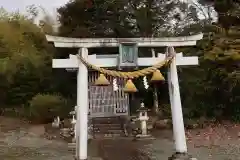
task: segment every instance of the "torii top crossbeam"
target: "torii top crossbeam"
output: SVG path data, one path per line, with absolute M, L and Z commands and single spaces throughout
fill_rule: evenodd
M 201 33 L 199 34 L 190 36 L 176 37 L 172 37 L 152 38 L 75 38 L 61 37 L 46 35 L 47 41 L 52 42 L 54 42 L 55 47 L 72 48 L 79 48 L 84 47 L 88 48 L 109 47 L 118 47 L 120 43 L 124 42 L 125 43 L 137 43 L 138 47 L 153 47 L 174 46 L 192 46 L 196 45 L 196 41 L 197 41 L 203 38 L 203 34 Z

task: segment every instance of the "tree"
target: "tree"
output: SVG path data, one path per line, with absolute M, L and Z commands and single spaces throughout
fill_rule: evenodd
M 90 38 L 102 37 L 157 37 L 175 35 L 192 34 L 199 31 L 191 29 L 196 28 L 198 21 L 197 13 L 194 7 L 190 7 L 185 3 L 178 1 L 154 0 L 115 0 L 109 0 L 105 1 L 97 0 L 92 1 L 89 5 L 89 1 L 79 0 L 73 0 L 64 6 L 58 9 L 60 23 L 61 23 L 59 35 L 64 36 L 76 37 L 80 38 L 85 37 L 92 37 Z M 139 49 L 139 56 L 148 56 L 149 54 L 155 56 L 154 50 L 143 48 Z M 94 53 L 105 52 L 110 52 L 112 51 L 96 49 Z
M 193 72 L 187 72 L 181 73 L 187 78 L 182 78 L 183 93 L 191 93 L 191 96 L 187 95 L 183 96 L 184 102 L 188 109 L 187 114 L 189 114 L 189 109 L 193 116 L 205 115 L 204 116 L 216 117 L 220 119 L 224 118 L 228 118 L 236 120 L 240 120 L 240 113 L 237 106 L 240 102 L 238 91 L 240 87 L 240 81 L 239 72 L 237 69 L 239 66 L 240 51 L 239 36 L 239 26 L 235 21 L 238 17 L 234 14 L 229 13 L 236 13 L 239 8 L 235 8 L 233 5 L 234 1 L 212 1 L 206 5 L 212 5 L 215 9 L 219 16 L 217 22 L 212 24 L 208 24 L 204 31 L 205 33 L 204 39 L 200 42 L 194 50 L 191 47 L 187 52 L 196 52 L 200 57 L 200 69 L 187 69 Z M 194 84 L 194 90 L 191 89 L 191 84 Z M 195 103 L 191 103 L 191 99 L 195 99 Z M 189 73 L 193 74 L 194 76 L 189 75 Z M 202 3 L 203 5 L 207 4 Z
M 66 5 L 58 9 L 59 16 L 59 20 L 61 24 L 59 35 L 63 36 L 78 37 L 143 37 L 153 37 L 187 35 L 194 34 L 198 32 L 204 32 L 204 39 L 198 43 L 196 47 L 177 48 L 177 51 L 181 51 L 188 55 L 198 55 L 200 59 L 200 66 L 191 68 L 180 68 L 180 82 L 185 114 L 189 117 L 197 117 L 204 116 L 209 117 L 232 118 L 239 119 L 240 111 L 237 110 L 236 104 L 239 104 L 238 89 L 239 91 L 239 73 L 236 68 L 239 67 L 239 42 L 237 38 L 239 37 L 239 22 L 238 17 L 239 9 L 237 1 L 217 0 L 218 1 L 204 0 L 199 0 L 199 3 L 193 3 L 187 4 L 179 1 L 147 0 L 137 0 L 123 1 L 110 0 L 104 1 L 96 0 L 92 1 L 78 0 L 73 0 Z M 139 50 L 140 54 L 143 53 L 146 57 L 152 51 L 148 50 Z M 62 55 L 67 56 L 67 52 L 62 50 Z M 203 18 L 199 18 L 199 14 L 203 14 Z M 98 54 L 103 50 L 97 50 Z M 214 18 L 219 20 L 214 22 Z M 213 13 L 217 13 L 216 17 Z M 167 94 L 167 91 L 162 94 Z
M 227 31 L 233 26 L 239 26 L 240 24 L 240 2 L 237 0 L 200 0 L 199 2 L 204 5 L 209 5 L 213 6 L 216 12 L 217 12 L 218 20 L 218 24 L 220 24 L 225 31 Z
M 167 35 L 171 32 L 177 28 L 182 28 L 186 26 L 182 24 L 189 25 L 197 19 L 196 12 L 193 7 L 188 8 L 187 4 L 179 1 L 151 0 L 132 0 L 128 1 L 124 0 L 120 1 L 116 0 L 109 0 L 105 1 L 97 0 L 92 1 L 91 6 L 89 6 L 89 1 L 83 0 L 73 0 L 64 6 L 58 9 L 59 16 L 59 20 L 61 24 L 60 31 L 60 35 L 74 37 L 134 37 L 149 36 L 147 37 L 156 36 L 154 37 Z
M 46 43 L 45 37 L 38 26 L 33 23 L 32 19 L 28 19 L 28 17 L 22 15 L 17 12 L 15 13 L 8 13 L 2 8 L 0 13 L 0 58 L 1 62 L 0 67 L 1 80 L 4 85 L 1 91 L 4 92 L 5 98 L 5 102 L 11 104 L 23 104 L 38 92 L 43 91 L 44 93 L 49 86 L 49 82 L 51 78 L 51 70 L 50 65 L 53 51 L 47 42 Z

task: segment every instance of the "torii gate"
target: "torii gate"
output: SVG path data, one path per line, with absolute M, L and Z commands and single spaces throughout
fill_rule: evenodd
M 47 40 L 54 43 L 55 47 L 74 48 L 79 48 L 78 54 L 79 54 L 90 63 L 99 67 L 116 67 L 118 64 L 117 56 L 109 56 L 109 58 L 105 55 L 97 55 L 88 55 L 88 48 L 111 47 L 118 47 L 120 44 L 120 42 L 129 41 L 136 43 L 138 47 L 168 47 L 167 54 L 174 54 L 174 47 L 185 46 L 192 46 L 196 45 L 197 40 L 202 39 L 203 35 L 199 34 L 197 35 L 189 36 L 185 37 L 151 38 L 97 38 L 93 39 L 89 38 L 73 38 L 59 37 L 46 35 Z M 85 160 L 89 157 L 87 157 L 88 123 L 88 76 L 88 70 L 86 66 L 78 59 L 76 55 L 70 55 L 68 59 L 53 59 L 52 68 L 73 68 L 78 69 L 77 80 L 77 121 L 76 125 L 77 129 L 76 142 L 76 160 Z M 177 65 L 198 65 L 198 57 L 184 57 L 181 52 L 177 54 L 175 54 L 169 67 L 168 74 L 168 79 L 169 93 L 171 105 L 172 119 L 176 153 L 187 153 L 187 149 L 181 102 L 177 70 Z M 151 57 L 137 58 L 138 66 L 151 66 L 157 63 L 157 62 L 165 60 L 166 56 L 165 54 L 158 54 L 158 57 Z

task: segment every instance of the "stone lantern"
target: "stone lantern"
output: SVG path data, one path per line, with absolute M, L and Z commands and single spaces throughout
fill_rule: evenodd
M 61 121 L 60 123 L 60 117 L 58 115 L 55 119 L 54 117 L 54 121 L 52 123 L 52 127 L 55 128 L 59 128 L 60 126 Z
M 147 122 L 149 119 L 148 114 L 147 116 L 147 112 L 150 110 L 146 108 L 143 102 L 141 103 L 141 107 L 137 110 L 139 113 L 138 121 L 139 120 L 141 124 L 141 134 L 136 135 L 137 138 L 142 138 L 151 137 L 147 132 Z
M 73 134 L 74 132 L 74 137 L 72 141 L 75 142 L 76 140 L 76 121 L 75 114 L 76 116 L 76 111 L 72 111 L 68 114 L 72 115 L 72 120 L 71 121 L 72 127 L 74 131 Z

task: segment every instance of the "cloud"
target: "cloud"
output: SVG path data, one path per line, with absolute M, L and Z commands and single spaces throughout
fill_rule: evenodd
M 1 6 L 7 10 L 10 11 L 14 11 L 19 10 L 20 12 L 24 12 L 27 6 L 34 4 L 34 5 L 38 6 L 42 6 L 44 8 L 49 12 L 54 12 L 55 9 L 63 5 L 69 1 L 70 0 L 1 0 Z
M 59 25 L 57 18 L 56 9 L 61 6 L 62 6 L 68 2 L 70 0 L 0 0 L 1 2 L 0 7 L 2 7 L 8 11 L 12 12 L 13 11 L 18 11 L 21 13 L 25 14 L 26 12 L 26 7 L 31 5 L 40 6 L 47 12 L 47 15 L 51 16 L 53 21 L 53 25 L 57 28 Z M 35 19 L 35 23 L 38 24 L 39 22 L 45 15 L 40 9 L 39 16 Z

